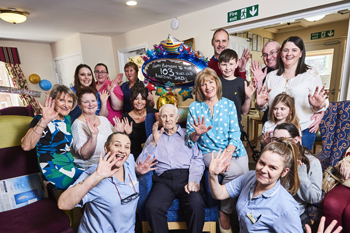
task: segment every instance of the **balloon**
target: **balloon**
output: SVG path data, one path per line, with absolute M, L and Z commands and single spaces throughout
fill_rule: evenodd
M 157 87 L 157 89 L 156 94 L 160 96 L 161 96 L 168 91 L 165 90 L 167 89 L 165 89 L 162 87 Z
M 183 100 L 184 101 L 185 101 L 189 98 L 193 99 L 191 92 L 193 90 L 190 88 L 185 88 L 181 90 L 178 94 L 182 96 Z
M 42 80 L 41 80 L 39 84 L 42 89 L 46 91 L 51 89 L 52 85 L 50 81 L 45 79 L 44 79 Z
M 36 74 L 31 74 L 29 77 L 29 81 L 34 84 L 38 84 L 41 80 L 40 76 Z
M 157 103 L 157 109 L 159 110 L 163 105 L 168 104 L 174 104 L 177 108 L 178 106 L 178 102 L 176 97 L 172 95 L 171 95 L 168 93 L 167 93 L 162 96 L 158 98 Z
M 144 88 L 146 88 L 150 91 L 148 92 L 153 92 L 151 91 L 156 90 L 155 86 L 153 86 L 155 85 L 149 82 L 147 86 Z

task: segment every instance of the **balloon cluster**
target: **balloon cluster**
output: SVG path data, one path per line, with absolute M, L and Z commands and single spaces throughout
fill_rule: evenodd
M 207 67 L 208 59 L 204 57 L 202 53 L 198 51 L 193 51 L 191 47 L 185 44 L 181 41 L 175 38 L 169 34 L 167 40 L 161 41 L 160 45 L 155 45 L 153 50 L 147 49 L 147 56 L 143 56 L 144 63 L 142 67 L 142 72 L 145 77 L 145 81 L 144 82 L 149 91 L 156 90 L 156 94 L 160 96 L 157 107 L 159 107 L 160 103 L 177 102 L 175 92 L 175 88 L 181 88 L 181 90 L 177 93 L 182 96 L 183 101 L 193 97 L 194 89 L 194 80 L 197 74 L 205 68 Z
M 50 81 L 45 79 L 41 80 L 40 76 L 36 74 L 31 74 L 29 77 L 29 81 L 34 84 L 38 84 L 39 82 L 39 85 L 43 90 L 47 91 L 51 89 L 52 85 Z

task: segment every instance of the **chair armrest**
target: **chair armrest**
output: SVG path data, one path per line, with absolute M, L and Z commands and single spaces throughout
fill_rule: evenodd
M 141 221 L 147 221 L 145 211 L 145 205 L 150 192 L 153 184 L 152 180 L 153 172 L 154 171 L 151 171 L 147 173 L 139 177 L 138 176 L 139 184 L 139 191 L 140 195 L 139 197 L 138 206 L 139 216 Z

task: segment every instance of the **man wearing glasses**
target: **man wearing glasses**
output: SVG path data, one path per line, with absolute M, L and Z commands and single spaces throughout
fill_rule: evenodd
M 259 91 L 263 85 L 265 81 L 267 74 L 274 70 L 278 69 L 278 59 L 280 47 L 279 43 L 275 41 L 271 41 L 267 43 L 266 43 L 262 50 L 262 57 L 266 66 L 262 70 L 260 62 L 259 62 L 254 61 L 252 64 L 251 69 L 253 75 L 256 79 L 258 83 L 258 87 L 257 90 Z M 324 111 L 320 111 L 322 112 L 315 113 L 310 120 L 315 119 L 315 120 L 310 126 L 310 132 L 315 133 L 318 129 L 320 123 L 324 115 Z M 267 121 L 269 109 L 267 109 L 264 113 L 262 120 L 262 124 L 263 124 Z
M 123 114 L 123 93 L 119 85 L 119 83 L 123 75 L 122 73 L 117 76 L 115 80 L 111 81 L 109 80 L 109 76 L 108 69 L 106 65 L 102 63 L 98 63 L 95 67 L 94 69 L 94 73 L 97 81 L 96 82 L 96 89 L 101 93 L 106 92 L 110 93 L 107 102 L 108 115 L 107 117 L 113 126 L 114 125 L 114 121 L 113 120 L 115 116 L 119 118 L 121 118 Z
M 175 105 L 167 104 L 160 108 L 159 115 L 159 119 L 162 129 L 158 130 L 159 121 L 153 125 L 152 132 L 145 144 L 142 152 L 137 159 L 137 164 L 140 160 L 144 161 L 150 154 L 150 159 L 156 158 L 158 163 L 154 174 L 152 178 L 153 184 L 151 191 L 145 205 L 146 216 L 153 233 L 163 233 L 168 232 L 167 217 L 166 215 L 175 198 L 179 199 L 182 209 L 184 213 L 187 226 L 187 232 L 197 233 L 202 232 L 205 219 L 205 206 L 202 193 L 200 191 L 200 182 L 205 167 L 202 154 L 197 145 L 190 147 L 185 144 L 185 130 L 176 124 L 179 118 L 178 110 Z

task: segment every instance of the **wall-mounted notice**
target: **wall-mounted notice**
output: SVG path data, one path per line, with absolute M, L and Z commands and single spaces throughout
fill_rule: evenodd
M 311 34 L 310 40 L 322 39 L 325 38 L 334 37 L 335 31 L 336 30 L 326 30 L 328 31 L 324 31 L 312 33 Z
M 259 14 L 259 4 L 258 4 L 244 8 L 228 12 L 228 20 L 227 22 L 229 23 L 245 19 L 258 16 Z

